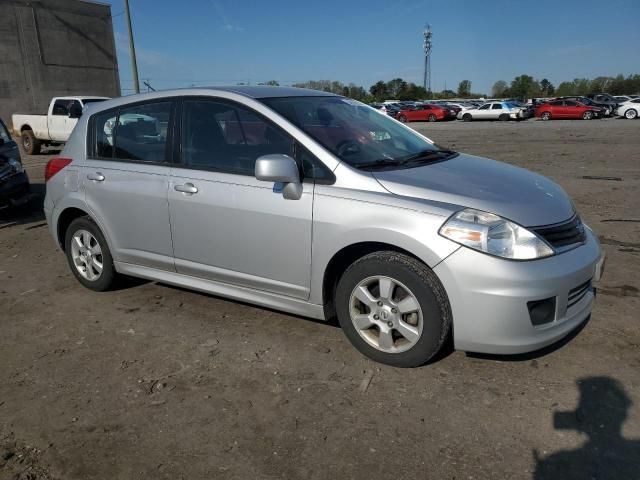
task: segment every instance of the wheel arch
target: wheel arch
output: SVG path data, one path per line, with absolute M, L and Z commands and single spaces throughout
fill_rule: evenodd
M 326 319 L 334 319 L 336 314 L 334 302 L 335 290 L 339 280 L 347 268 L 355 261 L 371 253 L 379 251 L 392 251 L 404 254 L 417 260 L 426 265 L 426 263 L 415 254 L 399 246 L 388 243 L 376 241 L 364 241 L 345 246 L 336 252 L 334 254 L 328 262 L 323 274 L 322 283 L 322 301 L 324 306 Z
M 56 240 L 62 251 L 65 252 L 65 241 L 64 241 L 67 229 L 73 220 L 82 217 L 87 216 L 91 217 L 87 211 L 77 207 L 66 207 L 59 215 L 55 226 L 56 236 Z

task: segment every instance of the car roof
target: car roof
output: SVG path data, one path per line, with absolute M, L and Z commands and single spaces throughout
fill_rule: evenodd
M 235 86 L 201 87 L 198 89 L 208 89 L 214 91 L 223 91 L 236 93 L 257 99 L 260 98 L 286 97 L 301 96 L 339 96 L 332 93 L 304 88 L 277 86 L 258 85 L 256 86 L 239 85 Z M 190 89 L 184 89 L 186 95 Z
M 66 100 L 85 99 L 94 99 L 107 100 L 112 98 L 110 97 L 97 96 L 83 95 L 78 95 L 74 96 L 63 96 L 53 97 L 57 100 Z

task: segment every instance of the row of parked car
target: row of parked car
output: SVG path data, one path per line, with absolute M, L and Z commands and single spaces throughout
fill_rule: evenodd
M 606 117 L 614 115 L 630 119 L 637 118 L 640 113 L 640 95 L 622 96 L 613 96 L 606 94 L 591 94 L 584 96 L 568 96 L 549 99 L 532 99 L 530 103 L 525 103 L 516 99 L 479 101 L 449 101 L 445 100 L 405 101 L 387 101 L 371 106 L 404 123 L 412 121 L 428 121 L 432 122 L 457 119 L 465 121 L 482 120 L 523 120 L 534 116 L 543 120 L 560 119 L 589 119 Z

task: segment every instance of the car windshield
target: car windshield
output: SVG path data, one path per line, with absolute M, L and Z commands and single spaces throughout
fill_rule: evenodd
M 378 168 L 394 168 L 425 160 L 438 161 L 449 157 L 453 152 L 443 150 L 428 141 L 423 137 L 364 104 L 351 99 L 335 96 L 304 97 L 281 97 L 260 99 L 261 101 L 297 126 L 343 161 L 354 167 L 367 169 Z

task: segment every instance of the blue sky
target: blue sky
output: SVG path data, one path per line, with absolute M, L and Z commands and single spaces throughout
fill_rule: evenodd
M 230 0 L 130 0 L 140 79 L 148 79 L 156 89 L 197 85 L 234 84 L 247 81 L 254 83 L 274 79 L 285 85 L 298 81 L 326 79 L 353 82 L 366 88 L 376 81 L 400 78 L 422 84 L 422 31 L 426 22 L 431 23 L 433 34 L 432 89 L 438 91 L 447 87 L 455 90 L 462 79 L 471 79 L 474 92 L 488 93 L 496 80 L 510 80 L 523 72 L 539 79 L 547 78 L 556 85 L 561 81 L 580 77 L 640 73 L 640 0 L 381 0 L 354 1 Z M 111 2 L 123 94 L 131 93 L 132 81 L 123 0 Z

